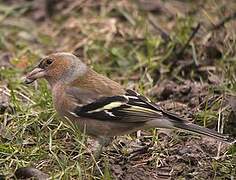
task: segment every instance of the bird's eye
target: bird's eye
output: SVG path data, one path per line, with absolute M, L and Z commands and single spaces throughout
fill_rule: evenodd
M 54 61 L 51 59 L 47 59 L 46 62 L 47 65 L 49 65 Z

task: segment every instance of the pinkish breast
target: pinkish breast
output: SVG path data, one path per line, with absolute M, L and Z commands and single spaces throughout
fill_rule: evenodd
M 66 94 L 65 89 L 65 85 L 63 85 L 59 83 L 58 83 L 54 85 L 52 89 L 53 103 L 55 108 L 59 115 L 63 117 L 67 115 L 68 115 L 68 113 L 73 111 L 75 107 L 74 99 L 70 96 Z

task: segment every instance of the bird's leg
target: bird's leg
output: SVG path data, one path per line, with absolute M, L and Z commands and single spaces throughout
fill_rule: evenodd
M 104 147 L 108 146 L 111 141 L 111 138 L 109 137 L 100 137 L 98 140 L 98 142 L 99 144 L 94 153 L 94 156 L 95 160 L 98 160 L 100 157 Z
M 103 153 L 103 148 L 107 146 L 108 146 L 111 141 L 112 138 L 101 137 L 95 140 L 97 141 L 95 142 L 94 143 L 95 146 L 92 146 L 96 149 L 90 154 L 92 155 L 90 161 L 88 163 L 89 167 L 93 169 L 94 165 L 96 167 L 95 172 L 95 174 L 100 173 L 98 174 L 103 175 L 103 173 L 100 168 L 98 164 L 99 164 L 99 160 L 101 156 L 102 151 Z

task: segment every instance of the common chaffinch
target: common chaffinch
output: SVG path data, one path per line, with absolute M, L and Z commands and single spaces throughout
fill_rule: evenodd
M 41 59 L 40 63 L 26 76 L 25 82 L 29 84 L 40 78 L 45 78 L 51 86 L 54 106 L 59 115 L 68 120 L 74 125 L 78 125 L 81 131 L 99 139 L 100 145 L 100 149 L 114 136 L 116 136 L 131 133 L 138 130 L 150 128 L 176 128 L 185 130 L 214 138 L 220 141 L 231 143 L 235 142 L 235 140 L 226 135 L 220 134 L 215 131 L 205 128 L 189 122 L 172 113 L 166 111 L 151 101 L 147 98 L 132 90 L 126 90 L 118 83 L 94 71 L 85 64 L 77 57 L 70 53 L 61 52 L 52 54 Z

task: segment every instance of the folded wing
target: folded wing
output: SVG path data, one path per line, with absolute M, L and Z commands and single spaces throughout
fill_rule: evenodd
M 73 113 L 79 116 L 85 117 L 92 118 L 103 121 L 111 121 L 132 123 L 136 122 L 137 123 L 142 123 L 147 121 L 151 119 L 157 118 L 163 116 L 163 111 L 155 105 L 153 105 L 151 101 L 135 92 L 131 90 L 127 90 L 125 95 L 107 97 L 103 97 L 93 102 L 83 106 L 79 107 L 76 108 Z

